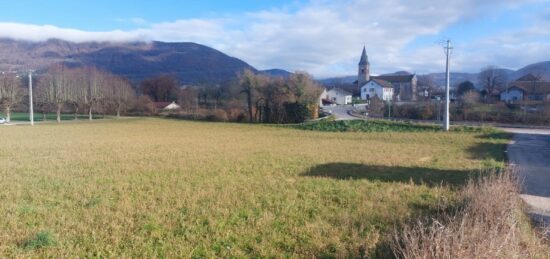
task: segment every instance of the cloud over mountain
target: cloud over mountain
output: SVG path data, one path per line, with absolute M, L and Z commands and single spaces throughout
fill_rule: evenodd
M 456 45 L 453 57 L 453 68 L 464 71 L 475 71 L 488 64 L 496 64 L 504 67 L 517 68 L 524 64 L 549 59 L 544 53 L 550 53 L 550 34 L 547 29 L 550 25 L 550 8 L 542 9 L 532 13 L 522 10 L 529 5 L 543 5 L 549 1 L 521 1 L 517 0 L 497 1 L 454 0 L 444 1 L 417 0 L 411 1 L 390 0 L 386 1 L 356 0 L 330 1 L 326 0 L 312 0 L 306 3 L 299 4 L 294 8 L 282 8 L 206 19 L 201 18 L 151 23 L 137 17 L 129 19 L 137 28 L 128 30 L 90 31 L 46 25 L 10 23 L 0 23 L 0 37 L 39 41 L 51 38 L 58 38 L 77 42 L 96 41 L 190 41 L 208 45 L 240 58 L 261 69 L 276 67 L 292 70 L 305 70 L 319 77 L 347 74 L 354 71 L 362 45 L 366 44 L 375 74 L 400 70 L 423 72 L 440 71 L 443 64 L 442 50 L 436 41 L 446 38 L 449 29 L 471 20 L 495 17 L 502 11 L 513 12 L 523 15 L 527 12 L 531 15 L 525 18 L 525 23 L 503 31 L 488 32 L 474 37 L 462 38 L 457 34 L 452 37 Z M 424 38 L 433 40 L 419 43 Z

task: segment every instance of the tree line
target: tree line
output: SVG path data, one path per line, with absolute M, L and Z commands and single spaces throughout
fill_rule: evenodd
M 231 80 L 222 84 L 194 86 L 181 86 L 174 75 L 161 75 L 141 81 L 134 88 L 130 81 L 122 77 L 91 67 L 79 67 L 73 68 L 60 64 L 54 64 L 37 74 L 34 81 L 34 106 L 36 111 L 43 114 L 45 121 L 47 113 L 55 113 L 56 121 L 60 122 L 63 113 L 73 113 L 75 119 L 84 112 L 91 121 L 95 114 L 112 114 L 118 117 L 127 112 L 137 115 L 163 115 L 194 119 L 202 119 L 220 121 L 238 121 L 256 123 L 295 123 L 318 117 L 319 108 L 319 98 L 322 88 L 306 73 L 296 73 L 286 78 L 261 75 L 249 70 L 244 71 Z M 27 77 L 8 72 L 0 74 L 0 103 L 9 121 L 11 113 L 15 107 L 19 110 L 25 110 L 28 104 Z M 163 111 L 156 107 L 172 100 L 180 105 L 181 109 L 173 111 Z
M 35 86 L 33 93 L 33 104 L 37 111 L 43 113 L 45 120 L 47 112 L 55 112 L 57 122 L 61 122 L 61 113 L 68 109 L 72 110 L 76 120 L 79 113 L 84 112 L 88 115 L 89 120 L 93 120 L 93 114 L 99 111 L 106 112 L 113 112 L 119 117 L 123 111 L 132 105 L 136 98 L 136 94 L 130 82 L 126 79 L 92 67 L 70 68 L 60 64 L 56 64 L 51 66 L 43 73 L 36 77 Z M 8 121 L 9 121 L 13 107 L 28 100 L 27 91 L 23 86 L 27 83 L 27 76 L 21 76 L 15 73 L 5 72 L 0 75 L 0 104 L 4 109 Z

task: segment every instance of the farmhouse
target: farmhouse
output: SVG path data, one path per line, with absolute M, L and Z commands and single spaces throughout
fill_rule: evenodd
M 163 110 L 168 111 L 180 109 L 181 107 L 173 101 L 174 102 L 156 102 L 154 103 L 156 108 L 159 110 Z
M 395 99 L 399 101 L 416 101 L 417 91 L 417 78 L 416 74 L 398 74 L 374 76 L 370 76 L 370 63 L 366 52 L 366 48 L 364 46 L 362 53 L 358 66 L 358 74 L 357 85 L 360 89 L 373 79 L 377 79 L 379 83 L 381 83 L 386 86 L 390 86 L 393 88 L 392 93 L 393 97 L 390 99 Z M 363 97 L 363 93 L 361 91 L 361 96 L 363 100 L 367 100 Z M 380 98 L 383 97 L 380 95 L 376 95 Z M 369 96 L 372 98 L 373 96 Z
M 550 82 L 540 80 L 536 77 L 531 74 L 528 74 L 524 76 L 509 84 L 509 86 L 504 90 L 500 92 L 500 100 L 504 102 L 510 103 L 526 101 L 533 102 L 537 103 L 538 102 L 550 101 Z
M 326 98 L 324 98 L 330 102 L 340 105 L 352 104 L 352 94 L 346 91 L 339 88 L 332 88 L 326 92 Z
M 384 101 L 391 101 L 393 97 L 393 89 L 392 85 L 388 82 L 383 80 L 377 79 L 371 79 L 362 86 L 360 91 L 362 100 L 369 100 L 375 96 Z

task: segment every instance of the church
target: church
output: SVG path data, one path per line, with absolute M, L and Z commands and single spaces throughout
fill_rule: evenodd
M 416 74 L 395 74 L 375 76 L 370 76 L 370 63 L 366 52 L 366 48 L 364 46 L 358 66 L 358 74 L 357 87 L 359 88 L 361 95 L 361 99 L 366 100 L 376 97 L 385 101 L 416 101 L 417 78 Z

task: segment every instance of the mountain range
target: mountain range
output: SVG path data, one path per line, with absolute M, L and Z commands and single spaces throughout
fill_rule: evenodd
M 147 78 L 162 74 L 168 74 L 175 75 L 179 80 L 181 84 L 217 84 L 233 78 L 245 69 L 257 70 L 247 63 L 237 58 L 231 57 L 215 49 L 195 43 L 135 42 L 126 43 L 120 42 L 96 42 L 76 43 L 55 39 L 42 42 L 31 42 L 8 39 L 0 39 L 0 70 L 26 70 L 30 68 L 40 71 L 44 69 L 49 65 L 55 63 L 63 63 L 69 66 L 93 66 L 128 78 L 135 83 Z
M 93 66 L 106 71 L 129 78 L 132 82 L 137 83 L 144 79 L 163 74 L 175 75 L 182 84 L 209 85 L 220 84 L 234 78 L 246 68 L 258 73 L 271 76 L 288 77 L 293 73 L 280 69 L 258 70 L 241 59 L 235 58 L 215 49 L 200 44 L 189 42 L 176 43 L 158 42 L 89 42 L 77 43 L 56 39 L 39 42 L 22 41 L 4 38 L 0 38 L 0 71 L 14 70 L 23 71 L 31 68 L 41 72 L 49 65 L 55 63 L 63 63 L 69 66 Z M 550 61 L 528 65 L 518 70 L 502 69 L 510 81 L 529 73 L 540 75 L 545 80 L 550 81 Z M 326 86 L 352 84 L 356 79 L 356 75 L 323 79 L 318 81 Z M 478 73 L 462 73 L 452 72 L 450 84 L 454 86 L 468 79 L 477 84 Z M 432 77 L 437 85 L 445 85 L 445 73 L 431 73 Z M 400 71 L 396 74 L 403 74 L 408 72 Z

